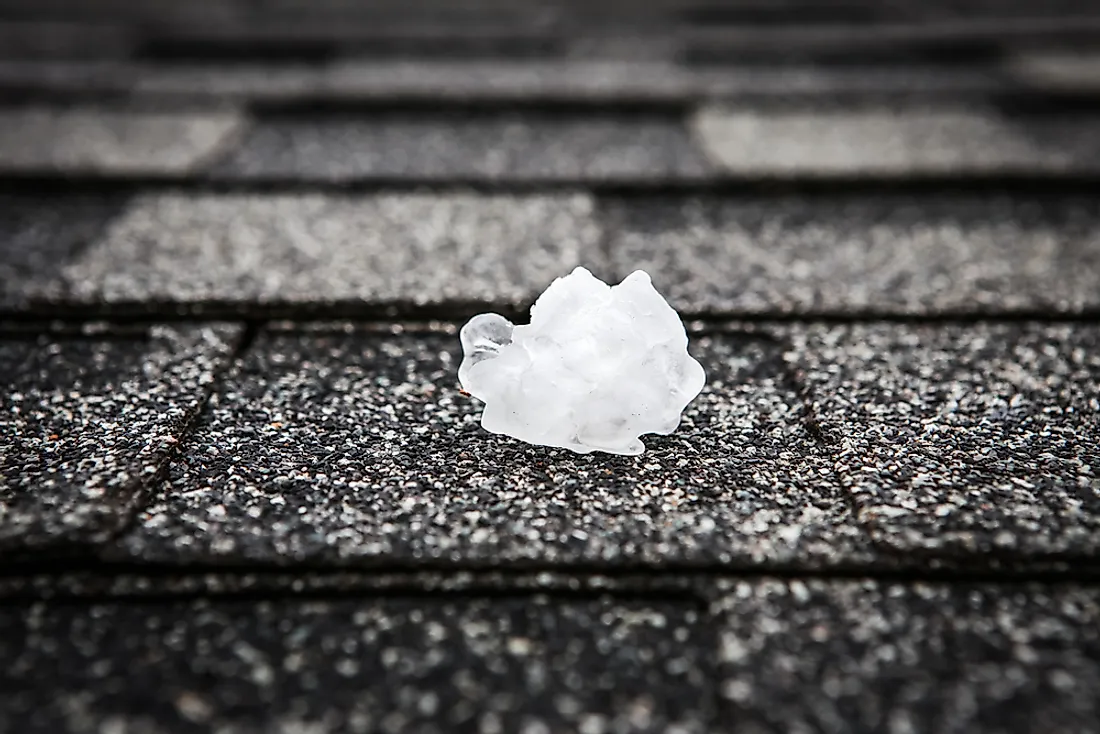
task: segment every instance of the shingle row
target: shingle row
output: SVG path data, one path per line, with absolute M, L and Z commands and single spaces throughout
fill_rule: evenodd
M 1088 314 L 1100 307 L 1100 207 L 1086 195 L 1050 197 L 1039 194 L 875 194 L 600 196 L 580 191 L 542 194 L 414 193 L 148 193 L 136 195 L 6 195 L 0 208 L 0 301 L 10 310 L 33 313 L 166 309 L 194 313 L 220 308 L 262 316 L 280 308 L 359 309 L 475 304 L 511 308 L 530 302 L 554 279 L 580 264 L 616 281 L 639 267 L 651 273 L 659 290 L 685 315 L 926 315 Z M 393 158 L 398 153 L 378 147 L 378 155 Z
M 698 336 L 691 347 L 708 373 L 708 386 L 671 437 L 650 437 L 648 452 L 637 460 L 573 455 L 487 434 L 478 425 L 479 406 L 458 393 L 455 375 L 460 356 L 454 332 L 397 335 L 349 326 L 265 330 L 222 379 L 192 433 L 181 435 L 223 362 L 233 334 L 207 328 L 154 330 L 152 342 L 102 335 L 4 340 L 5 373 L 18 376 L 6 397 L 1 537 L 10 550 L 66 550 L 74 539 L 95 545 L 98 557 L 136 562 L 284 564 L 294 562 L 403 566 L 594 564 L 715 567 L 927 568 L 928 564 L 990 568 L 1074 560 L 1090 565 L 1100 561 L 1100 329 L 1087 325 L 972 325 L 776 326 Z M 160 473 L 177 440 L 183 440 L 173 461 Z
M 315 101 L 332 105 L 439 104 L 582 104 L 680 106 L 707 100 L 814 100 L 861 99 L 872 102 L 983 99 L 994 94 L 1035 94 L 1045 90 L 1089 92 L 1087 57 L 1022 56 L 1014 61 L 1010 71 L 981 66 L 953 69 L 948 73 L 933 65 L 839 66 L 683 65 L 670 60 L 673 55 L 653 52 L 662 39 L 628 37 L 620 43 L 600 36 L 571 55 L 554 59 L 462 59 L 345 57 L 326 61 L 244 59 L 220 65 L 185 59 L 158 62 L 108 59 L 0 59 L 0 88 L 30 96 L 76 100 L 96 95 L 143 102 L 172 102 L 304 105 Z
M 240 731 L 467 731 L 584 732 L 841 731 L 1096 732 L 1100 716 L 1095 691 L 1100 682 L 1100 593 L 1093 587 L 756 579 L 720 584 L 709 610 L 689 601 L 544 596 L 339 598 L 313 601 L 287 596 L 274 600 L 133 601 L 82 606 L 52 603 L 0 607 L 0 624 L 11 633 L 1 637 L 3 699 L 0 727 L 26 732 L 128 730 L 187 732 L 213 728 Z
M 241 183 L 291 179 L 299 183 L 373 181 L 567 182 L 651 186 L 664 183 L 780 180 L 834 177 L 864 179 L 934 176 L 1082 177 L 1100 172 L 1100 118 L 1093 114 L 1017 113 L 972 107 L 962 110 L 891 107 L 833 110 L 819 105 L 796 109 L 709 106 L 690 116 L 660 111 L 513 111 L 451 112 L 426 110 L 403 113 L 387 111 L 301 116 L 271 113 L 252 120 L 233 110 L 182 111 L 91 108 L 8 107 L 0 111 L 0 175 L 151 175 L 186 180 L 201 174 Z M 272 84 L 295 83 L 292 75 L 268 80 Z

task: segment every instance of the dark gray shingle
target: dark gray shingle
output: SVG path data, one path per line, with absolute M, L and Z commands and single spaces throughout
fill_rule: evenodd
M 826 194 L 806 196 L 698 198 L 637 198 L 607 201 L 602 208 L 614 269 L 619 277 L 638 267 L 652 274 L 656 287 L 679 308 L 693 313 L 898 313 L 902 314 L 1040 312 L 1051 314 L 1075 313 L 1100 307 L 1100 206 L 1088 198 L 963 194 L 955 195 Z
M 126 203 L 126 197 L 108 195 L 37 196 L 38 195 L 0 195 L 0 307 L 24 307 L 30 299 L 59 299 L 64 297 L 58 277 L 65 264 L 77 253 L 100 236 L 104 228 Z
M 216 169 L 219 176 L 231 179 L 291 178 L 299 181 L 374 179 L 505 181 L 658 181 L 700 178 L 710 170 L 678 116 L 661 113 L 621 113 L 547 114 L 494 112 L 446 115 L 437 113 L 403 114 L 384 113 L 310 119 L 262 118 L 240 148 Z
M 193 172 L 210 162 L 235 141 L 245 123 L 241 115 L 230 110 L 198 112 L 146 112 L 92 108 L 52 109 L 44 107 L 0 109 L 0 172 L 127 174 L 177 175 Z
M 273 304 L 386 303 L 440 303 L 475 300 L 518 304 L 534 298 L 555 278 L 583 263 L 600 270 L 599 232 L 591 198 L 582 194 L 491 196 L 461 193 L 352 195 L 149 194 L 134 199 L 98 240 L 62 269 L 61 279 L 75 303 L 139 304 L 150 301 L 194 305 L 217 301 L 247 307 Z
M 713 722 L 713 692 L 705 667 L 712 643 L 693 604 L 671 601 L 633 602 L 519 596 L 487 599 L 402 598 L 329 601 L 219 601 L 74 605 L 6 606 L 0 610 L 0 625 L 11 632 L 0 639 L 0 685 L 6 693 L 0 704 L 0 729 L 22 732 L 141 730 L 162 732 L 229 731 L 250 733 L 335 731 L 392 732 L 675 732 L 703 734 Z
M 902 732 L 907 731 L 993 733 L 1062 731 L 1094 734 L 1100 730 L 1100 704 L 1094 692 L 1100 684 L 1100 590 L 1090 586 L 996 585 L 796 580 L 729 583 L 726 595 L 712 607 L 722 618 L 718 651 L 719 694 L 724 700 L 721 716 L 744 731 Z
M 913 176 L 940 175 L 1026 175 L 1096 173 L 1100 170 L 1100 118 L 1094 114 L 1011 116 L 973 106 L 958 110 L 930 110 L 915 105 L 907 109 L 755 109 L 712 107 L 701 110 L 694 120 L 694 130 L 708 154 L 734 176 L 771 178 Z
M 431 562 L 450 564 L 696 564 L 837 566 L 866 561 L 866 545 L 834 480 L 830 459 L 804 428 L 800 403 L 784 372 L 780 346 L 762 337 L 733 334 L 699 338 L 692 348 L 708 372 L 709 387 L 688 409 L 680 430 L 668 437 L 645 437 L 648 451 L 638 458 L 583 456 L 524 444 L 480 429 L 480 405 L 457 394 L 458 340 L 452 335 L 396 336 L 339 331 L 262 334 L 237 375 L 226 384 L 197 429 L 160 496 L 113 554 L 136 560 L 187 562 L 229 559 L 279 565 L 302 559 L 389 566 Z
M 203 401 L 210 382 L 227 357 L 238 329 L 210 324 L 202 327 L 152 327 L 149 332 L 117 336 L 93 333 L 82 336 L 0 336 L 0 373 L 6 376 L 0 411 L 0 548 L 5 554 L 56 549 L 98 542 L 120 529 L 158 472 Z
M 879 543 L 901 553 L 981 560 L 1059 555 L 1100 559 L 1100 330 L 1091 325 L 997 324 L 918 326 L 870 324 L 845 327 L 795 330 L 793 359 L 799 363 L 820 424 L 840 445 L 836 470 L 857 504 L 860 518 L 867 523 Z

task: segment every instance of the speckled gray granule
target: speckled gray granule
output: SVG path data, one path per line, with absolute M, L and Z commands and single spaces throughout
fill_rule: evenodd
M 1096 559 L 1100 549 L 1100 328 L 1089 324 L 1009 324 L 929 325 L 876 324 L 792 329 L 793 350 L 787 357 L 801 368 L 821 426 L 839 441 L 836 469 L 878 542 L 900 552 L 976 558 L 1063 555 Z
M 1100 590 L 1096 586 L 852 581 L 801 580 L 781 581 L 729 581 L 725 595 L 711 607 L 719 617 L 718 665 L 720 716 L 744 732 L 825 732 L 831 734 L 939 732 L 946 734 L 1000 734 L 1027 732 L 1100 733 Z
M 118 530 L 181 437 L 181 432 L 203 403 L 215 375 L 225 362 L 240 330 L 223 324 L 189 327 L 153 326 L 143 333 L 0 337 L 0 374 L 7 376 L 0 402 L 0 548 L 6 552 L 35 551 L 98 542 Z
M 0 625 L 13 633 L 0 636 L 1 730 L 31 734 L 64 730 L 75 734 L 118 731 L 263 733 L 270 732 L 525 732 L 703 734 L 712 725 L 714 693 L 705 662 L 714 645 L 693 604 L 675 602 L 623 602 L 522 596 L 489 599 L 393 598 L 387 600 L 143 602 L 82 606 L 42 604 L 0 607 Z
M 376 177 L 428 180 L 445 179 L 502 181 L 591 179 L 636 181 L 699 178 L 711 169 L 694 145 L 679 115 L 593 112 L 580 115 L 482 114 L 377 115 L 370 118 L 331 118 L 323 120 L 262 119 L 241 146 L 215 169 L 216 175 L 231 178 L 291 177 L 297 180 L 341 180 Z
M 611 563 L 724 563 L 753 566 L 798 562 L 808 567 L 842 565 L 865 560 L 866 545 L 833 478 L 831 460 L 805 430 L 800 403 L 786 379 L 778 345 L 760 337 L 731 334 L 697 338 L 691 348 L 708 373 L 708 386 L 686 412 L 681 428 L 671 437 L 647 437 L 648 451 L 638 458 L 587 455 L 531 446 L 480 429 L 480 404 L 458 394 L 456 372 L 461 353 L 454 335 L 390 336 L 353 332 L 264 333 L 210 406 L 180 458 L 170 469 L 170 481 L 113 553 L 134 560 L 292 562 L 322 559 L 368 565 L 435 561 L 486 564 Z
M 985 174 L 1096 172 L 1100 166 L 1094 131 L 1100 118 L 1088 113 L 1053 115 L 1005 115 L 993 108 L 931 109 L 914 105 L 889 108 L 845 109 L 751 109 L 722 105 L 703 108 L 693 119 L 693 129 L 703 149 L 727 170 L 737 175 L 767 177 L 972 175 Z
M 14 170 L 117 174 L 180 174 L 190 172 L 210 162 L 235 141 L 245 123 L 241 115 L 233 111 L 169 112 L 87 108 L 53 109 L 45 107 L 0 109 L 0 168 Z
M 107 224 L 124 206 L 127 197 L 116 195 L 74 195 L 0 194 L 0 307 L 25 307 L 31 299 L 58 299 L 63 297 L 57 277 L 62 267 L 73 255 L 98 238 Z
M 666 61 L 580 58 L 533 59 L 520 61 L 482 60 L 387 60 L 350 58 L 336 62 L 326 71 L 324 95 L 342 99 L 418 99 L 464 101 L 579 101 L 611 103 L 619 101 L 687 101 L 700 90 L 700 75 L 685 66 Z
M 254 565 L 250 569 L 230 568 L 221 571 L 205 570 L 199 574 L 185 567 L 173 568 L 137 566 L 106 575 L 93 566 L 84 570 L 0 575 L 0 598 L 5 604 L 33 601 L 93 602 L 109 599 L 220 598 L 248 595 L 276 598 L 282 596 L 371 596 L 403 594 L 462 595 L 466 597 L 508 594 L 605 594 L 667 599 L 682 598 L 701 600 L 713 583 L 705 573 L 657 573 L 645 568 L 610 573 L 578 570 L 574 565 L 552 570 L 502 568 L 481 570 L 427 569 L 392 570 L 310 567 L 307 573 L 293 566 L 282 569 Z
M 1100 307 L 1100 207 L 1093 199 L 991 195 L 921 196 L 860 193 L 849 195 L 711 198 L 697 197 L 609 200 L 601 208 L 604 229 L 608 232 L 613 269 L 620 277 L 637 268 L 648 270 L 657 286 L 678 309 L 699 313 L 898 313 L 905 314 L 1030 312 L 1075 313 Z
M 175 301 L 190 303 L 217 300 L 243 303 L 328 303 L 334 301 L 437 303 L 471 299 L 518 303 L 531 300 L 558 276 L 583 263 L 600 269 L 599 229 L 592 216 L 593 200 L 583 193 L 526 196 L 458 194 L 323 195 L 153 194 L 137 197 L 96 242 L 62 271 L 75 300 L 96 302 Z

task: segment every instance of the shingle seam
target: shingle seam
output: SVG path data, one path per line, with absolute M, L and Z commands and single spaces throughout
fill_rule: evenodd
M 460 324 L 474 315 L 491 310 L 513 321 L 526 319 L 531 302 L 513 303 L 490 301 L 457 302 L 422 305 L 405 302 L 348 301 L 330 303 L 301 301 L 271 304 L 202 302 L 119 303 L 33 303 L 24 307 L 0 308 L 0 332 L 25 333 L 38 325 L 47 330 L 64 325 L 75 327 L 85 324 L 108 321 L 122 325 L 143 325 L 224 321 L 249 322 L 274 321 L 303 324 L 344 321 L 369 325 L 449 323 Z M 727 332 L 729 323 L 768 325 L 773 324 L 862 324 L 866 323 L 952 325 L 1031 323 L 1056 324 L 1094 324 L 1100 321 L 1100 308 L 1090 308 L 1077 312 L 1065 312 L 1034 310 L 993 310 L 966 312 L 908 312 L 874 311 L 832 312 L 800 311 L 724 312 L 682 309 L 680 315 L 693 332 Z M 624 275 L 609 268 L 609 275 L 621 280 Z
M 446 194 L 463 193 L 508 195 L 577 193 L 581 191 L 597 197 L 805 195 L 826 194 L 971 194 L 1000 193 L 1058 195 L 1091 195 L 1100 181 L 1100 167 L 1086 172 L 1051 172 L 1012 170 L 944 175 L 805 175 L 791 176 L 741 175 L 711 171 L 695 176 L 664 175 L 639 175 L 550 177 L 519 177 L 479 175 L 353 175 L 337 177 L 271 174 L 217 175 L 201 171 L 149 174 L 97 172 L 84 169 L 59 172 L 48 168 L 16 170 L 0 168 L 0 193 L 150 193 L 167 192 L 217 194 L 355 194 Z
M 801 420 L 804 427 L 815 443 L 829 455 L 828 465 L 831 476 L 839 490 L 842 500 L 849 510 L 852 520 L 876 554 L 886 558 L 900 557 L 877 539 L 873 523 L 866 519 L 854 493 L 845 481 L 837 465 L 841 441 L 832 433 L 827 424 L 823 426 L 817 414 L 810 385 L 805 378 L 805 371 L 796 358 L 793 363 L 785 359 L 785 376 L 792 390 L 801 402 L 802 413 Z M 788 341 L 788 353 L 795 353 L 794 345 Z
M 965 571 L 936 569 L 876 572 L 856 568 L 832 571 L 793 567 L 781 569 L 719 569 L 664 572 L 630 570 L 622 572 L 567 566 L 544 569 L 400 569 L 395 571 L 304 566 L 277 568 L 244 568 L 216 565 L 147 568 L 138 563 L 105 563 L 91 569 L 68 569 L 55 562 L 52 566 L 24 567 L 0 574 L 0 605 L 43 599 L 68 599 L 81 603 L 97 599 L 109 600 L 124 599 L 238 598 L 333 597 L 363 598 L 406 595 L 471 596 L 495 593 L 514 596 L 575 594 L 582 597 L 657 598 L 705 607 L 722 594 L 716 588 L 723 581 L 736 580 L 873 581 L 885 583 L 933 583 L 962 586 L 985 583 L 1009 586 L 1019 584 L 1100 586 L 1100 567 L 1038 568 L 1001 571 Z
M 802 561 L 762 562 L 681 561 L 650 563 L 643 561 L 609 564 L 594 562 L 541 563 L 530 561 L 510 561 L 498 564 L 475 561 L 372 560 L 354 563 L 296 562 L 292 565 L 262 560 L 253 564 L 244 561 L 175 563 L 117 560 L 107 557 L 79 558 L 44 556 L 13 558 L 0 573 L 0 579 L 25 577 L 58 578 L 70 573 L 83 572 L 118 575 L 138 574 L 157 579 L 214 574 L 260 576 L 280 573 L 385 575 L 419 573 L 458 575 L 495 573 L 508 574 L 575 574 L 597 576 L 608 579 L 643 577 L 654 581 L 688 577 L 735 576 L 739 578 L 807 578 L 953 582 L 1027 580 L 1058 582 L 1080 580 L 1100 581 L 1100 558 L 1052 554 L 1039 557 L 929 558 L 920 554 L 878 554 L 874 560 L 824 564 Z
M 155 494 L 156 488 L 164 485 L 168 480 L 169 466 L 180 454 L 182 448 L 193 434 L 205 409 L 214 393 L 220 386 L 222 380 L 235 366 L 240 358 L 254 341 L 261 325 L 253 322 L 243 323 L 243 328 L 231 353 L 213 372 L 199 399 L 181 421 L 177 442 L 162 456 L 155 472 L 150 476 L 136 481 L 126 503 L 119 508 L 119 518 L 115 524 L 93 543 L 97 552 L 109 546 L 128 533 L 139 521 L 141 514 Z

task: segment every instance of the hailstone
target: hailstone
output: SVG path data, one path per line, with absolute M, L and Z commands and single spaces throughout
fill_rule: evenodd
M 594 451 L 628 455 L 641 454 L 645 447 L 639 436 L 646 433 L 670 434 L 678 427 L 683 409 L 699 394 L 706 380 L 702 366 L 687 353 L 688 337 L 677 313 L 654 288 L 648 274 L 638 270 L 612 288 L 581 267 L 554 281 L 532 306 L 530 325 L 515 325 L 498 314 L 481 314 L 471 319 L 459 333 L 465 356 L 457 373 L 464 389 L 485 403 L 481 425 L 490 432 L 507 435 L 532 444 L 565 448 L 582 454 Z

